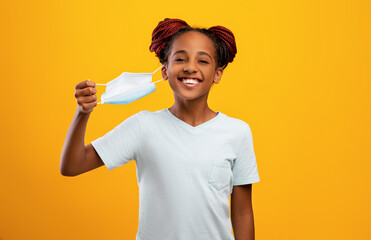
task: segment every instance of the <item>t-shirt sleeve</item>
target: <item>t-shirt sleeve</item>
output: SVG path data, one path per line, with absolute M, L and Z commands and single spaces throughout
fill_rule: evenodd
M 255 154 L 254 152 L 253 141 L 251 130 L 248 124 L 246 124 L 246 130 L 244 131 L 244 135 L 239 149 L 238 150 L 238 154 L 232 169 L 233 175 L 233 185 L 241 185 L 255 183 L 260 181 L 257 166 Z
M 108 170 L 111 170 L 117 167 L 124 165 L 132 160 L 136 160 L 136 155 L 138 147 L 140 140 L 140 126 L 141 124 L 140 113 L 137 113 L 128 118 L 121 123 L 103 136 L 91 142 L 92 145 L 104 163 Z

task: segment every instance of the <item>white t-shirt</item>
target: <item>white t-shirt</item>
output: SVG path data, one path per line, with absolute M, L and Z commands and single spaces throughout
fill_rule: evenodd
M 249 125 L 241 120 L 230 117 L 220 112 L 213 119 L 194 127 L 179 119 L 166 108 L 155 112 L 142 111 L 128 118 L 108 133 L 92 142 L 93 146 L 103 161 L 108 170 L 121 166 L 132 160 L 136 161 L 137 178 L 139 189 L 139 225 L 136 240 L 234 240 L 229 212 L 229 197 L 233 189 L 233 185 L 251 184 L 260 181 L 253 146 L 252 134 Z

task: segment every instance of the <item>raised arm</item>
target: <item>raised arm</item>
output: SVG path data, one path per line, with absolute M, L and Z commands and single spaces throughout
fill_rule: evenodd
M 60 163 L 60 171 L 63 176 L 75 176 L 91 170 L 101 166 L 104 164 L 99 156 L 94 149 L 91 144 L 84 146 L 84 140 L 85 132 L 88 120 L 92 111 L 97 104 L 97 99 L 96 95 L 95 83 L 91 81 L 85 81 L 78 83 L 75 87 L 75 96 L 78 104 L 76 112 L 66 136 L 62 151 Z

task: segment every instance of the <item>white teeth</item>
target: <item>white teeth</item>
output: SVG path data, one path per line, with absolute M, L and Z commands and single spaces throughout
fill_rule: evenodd
M 182 82 L 187 83 L 196 83 L 194 84 L 200 83 L 196 80 L 192 79 L 183 79 Z

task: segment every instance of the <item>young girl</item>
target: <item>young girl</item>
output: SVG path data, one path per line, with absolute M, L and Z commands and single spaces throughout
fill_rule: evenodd
M 150 51 L 154 51 L 162 64 L 163 79 L 168 80 L 174 94 L 174 103 L 171 107 L 153 112 L 143 110 L 131 116 L 105 135 L 84 146 L 84 135 L 88 119 L 97 102 L 95 83 L 91 81 L 84 81 L 77 84 L 75 96 L 78 103 L 77 111 L 67 134 L 61 157 L 61 174 L 65 176 L 75 176 L 104 165 L 110 170 L 123 165 L 132 160 L 136 161 L 140 206 L 137 240 L 233 240 L 232 225 L 236 240 L 254 239 L 254 224 L 251 197 L 251 184 L 260 181 L 253 147 L 252 136 L 249 125 L 245 122 L 214 111 L 208 107 L 207 100 L 211 85 L 219 83 L 227 63 L 232 62 L 237 51 L 233 33 L 225 27 L 217 26 L 206 29 L 192 28 L 184 21 L 177 19 L 164 19 L 153 31 Z M 231 194 L 231 219 L 229 215 L 229 198 Z

